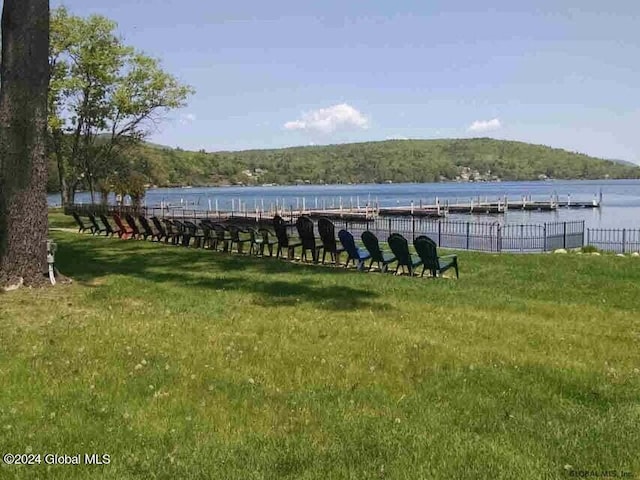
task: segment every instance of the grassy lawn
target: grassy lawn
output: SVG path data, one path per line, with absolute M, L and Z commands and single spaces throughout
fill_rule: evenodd
M 417 478 L 459 479 L 574 478 L 577 470 L 612 471 L 640 478 L 640 259 L 581 255 L 523 255 L 460 253 L 461 279 L 434 280 L 355 272 L 140 242 L 53 232 L 59 244 L 58 266 L 75 283 L 45 290 L 21 290 L 0 295 L 0 443 L 3 453 L 110 454 L 110 465 L 44 466 L 0 466 L 0 478 L 112 479 Z M 55 214 L 55 225 L 64 227 L 67 217 Z

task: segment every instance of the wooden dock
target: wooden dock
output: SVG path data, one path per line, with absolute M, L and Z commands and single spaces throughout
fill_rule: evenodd
M 520 200 L 514 201 L 504 197 L 491 202 L 488 198 L 474 198 L 467 201 L 440 201 L 437 197 L 434 203 L 429 204 L 422 201 L 408 205 L 400 205 L 391 207 L 363 206 L 320 208 L 306 208 L 305 202 L 298 202 L 297 208 L 291 207 L 284 209 L 280 208 L 258 209 L 252 210 L 247 208 L 229 211 L 215 210 L 193 210 L 173 207 L 167 213 L 171 216 L 181 216 L 181 211 L 193 218 L 217 217 L 223 219 L 237 219 L 242 218 L 258 221 L 272 217 L 277 213 L 284 217 L 294 217 L 305 214 L 313 218 L 326 217 L 333 220 L 360 220 L 365 221 L 372 220 L 380 216 L 408 216 L 428 218 L 442 218 L 448 215 L 484 214 L 493 215 L 503 214 L 509 211 L 532 211 L 549 212 L 561 209 L 569 209 L 600 208 L 600 201 L 595 198 L 591 201 L 572 201 L 569 195 L 562 202 L 557 196 L 553 196 L 547 201 L 533 200 L 529 197 L 523 196 Z
M 415 205 L 378 208 L 378 214 L 385 216 L 407 216 L 430 217 L 438 218 L 451 214 L 502 214 L 508 211 L 553 211 L 564 208 L 574 209 L 593 208 L 599 208 L 600 204 L 596 201 L 586 202 L 559 201 L 555 200 L 545 201 L 533 201 L 524 199 L 520 201 L 502 201 L 492 202 L 490 201 L 472 200 L 466 203 L 448 203 L 432 205 Z

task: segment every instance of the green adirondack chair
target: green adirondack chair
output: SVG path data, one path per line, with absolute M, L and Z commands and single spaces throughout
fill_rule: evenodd
M 410 253 L 407 240 L 401 235 L 397 233 L 392 233 L 388 239 L 388 244 L 396 258 L 397 262 L 397 266 L 395 271 L 396 275 L 401 267 L 404 272 L 405 268 L 408 270 L 409 275 L 413 275 L 415 268 L 422 264 L 422 259 Z
M 427 269 L 433 278 L 440 276 L 446 271 L 451 268 L 455 268 L 456 278 L 459 278 L 459 271 L 458 267 L 457 256 L 455 255 L 438 256 L 436 243 L 428 237 L 423 235 L 424 236 L 418 236 L 414 241 L 414 247 L 423 263 L 423 269 L 421 275 L 422 276 Z
M 361 234 L 361 239 L 365 247 L 371 255 L 371 260 L 368 268 L 369 272 L 375 262 L 382 273 L 386 272 L 389 264 L 394 262 L 396 259 L 395 255 L 384 252 L 380 249 L 378 238 L 371 231 L 366 231 Z

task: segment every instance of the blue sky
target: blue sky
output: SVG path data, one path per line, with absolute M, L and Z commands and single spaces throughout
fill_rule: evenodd
M 320 2 L 293 0 L 210 2 L 199 0 L 51 0 L 52 8 L 63 4 L 76 15 L 102 14 L 116 21 L 125 42 L 161 60 L 164 68 L 197 90 L 183 110 L 172 112 L 151 136 L 151 141 L 187 149 L 229 150 L 406 138 L 438 138 L 487 136 L 549 145 L 608 158 L 618 158 L 640 163 L 640 27 L 640 3 L 636 0 L 606 2 L 589 0 L 521 1 L 393 1 L 327 0 Z

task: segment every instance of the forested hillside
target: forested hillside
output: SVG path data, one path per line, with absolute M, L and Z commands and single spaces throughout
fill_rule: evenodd
M 519 142 L 478 138 L 474 139 L 413 140 L 397 140 L 324 146 L 312 146 L 281 149 L 207 153 L 203 151 L 196 152 L 145 145 L 129 151 L 127 156 L 132 170 L 141 173 L 150 184 L 161 186 L 180 185 L 258 184 L 335 183 L 431 182 L 461 180 L 527 180 L 545 178 L 569 179 L 640 178 L 640 167 L 592 157 L 559 149 Z M 55 191 L 56 183 L 55 165 L 52 164 L 50 189 Z

